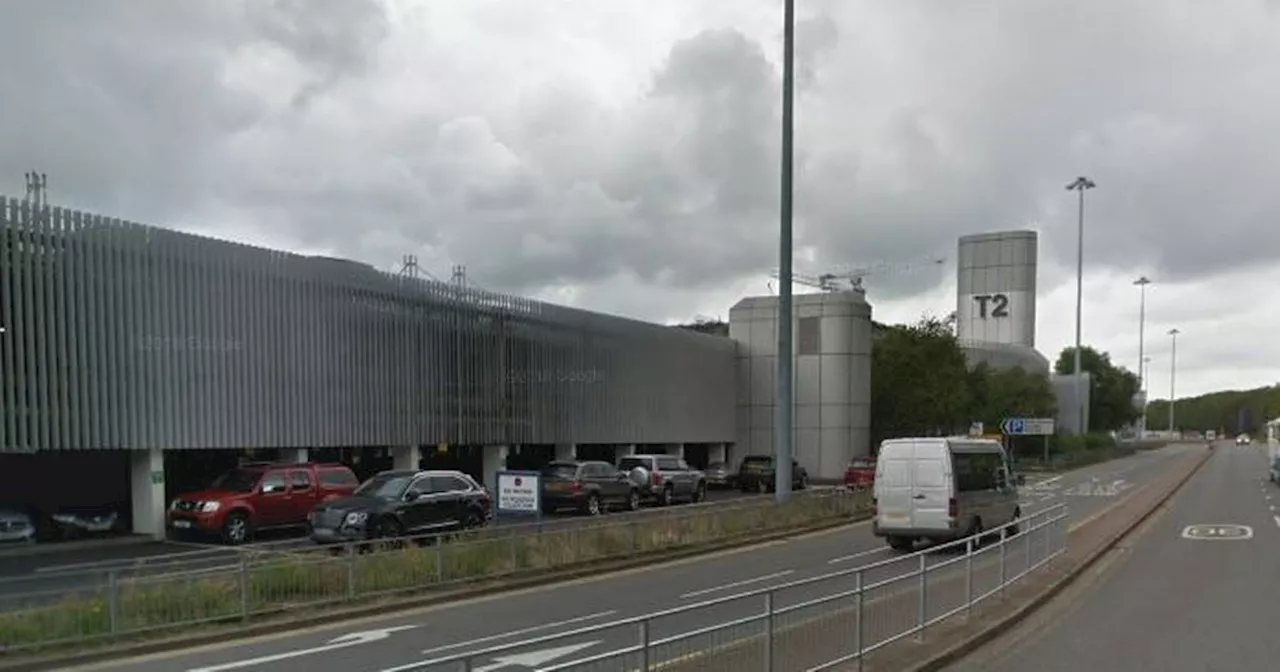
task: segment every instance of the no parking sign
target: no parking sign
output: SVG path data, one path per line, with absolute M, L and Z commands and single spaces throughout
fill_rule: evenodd
M 496 509 L 498 513 L 539 514 L 541 510 L 540 495 L 541 495 L 540 474 L 536 472 L 514 471 L 502 471 L 497 473 L 497 496 Z

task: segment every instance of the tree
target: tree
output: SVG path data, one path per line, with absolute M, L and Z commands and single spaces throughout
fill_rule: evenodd
M 1056 397 L 1045 372 L 1029 372 L 1021 367 L 993 369 L 985 363 L 980 363 L 969 372 L 968 379 L 971 401 L 970 420 L 981 421 L 988 427 L 996 428 L 1005 417 L 1054 417 L 1056 413 Z
M 1141 412 L 1133 401 L 1140 388 L 1139 376 L 1124 368 L 1113 364 L 1108 353 L 1102 352 L 1088 346 L 1081 346 L 1081 367 L 1083 371 L 1089 373 L 1093 380 L 1090 398 L 1089 419 L 1090 428 L 1097 430 L 1116 430 L 1140 418 Z M 1063 349 L 1055 365 L 1055 371 L 1062 375 L 1071 375 L 1074 370 L 1074 346 Z
M 970 406 L 967 369 L 964 354 L 949 327 L 943 320 L 927 317 L 914 325 L 888 325 L 879 330 L 873 346 L 871 385 L 872 436 L 874 444 L 892 436 L 939 435 L 960 431 L 968 426 Z
M 1280 417 L 1280 384 L 1246 390 L 1221 391 L 1177 400 L 1175 408 L 1175 421 L 1178 428 L 1204 430 L 1222 430 L 1232 433 L 1260 434 L 1266 421 Z M 1162 429 L 1168 426 L 1168 400 L 1152 400 L 1148 407 L 1148 428 Z

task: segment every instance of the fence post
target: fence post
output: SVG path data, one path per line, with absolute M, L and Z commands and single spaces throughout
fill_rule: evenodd
M 1000 598 L 1003 602 L 1006 596 L 1005 586 L 1006 582 L 1007 572 L 1006 566 L 1007 562 L 1006 558 L 1007 554 L 1008 543 L 1001 543 L 999 547 L 999 584 Z M 1023 535 L 1029 534 L 1029 529 L 1022 530 Z
M 640 620 L 639 627 L 639 637 L 641 660 L 640 672 L 649 672 L 650 668 L 650 642 L 649 623 L 648 619 Z
M 926 552 L 922 551 L 919 554 L 919 562 L 918 571 L 920 579 L 919 584 L 918 609 L 919 614 L 918 631 L 917 638 L 923 642 L 925 635 L 925 627 L 927 620 L 927 585 L 928 581 L 927 572 Z
M 348 600 L 353 600 L 358 596 L 357 581 L 357 573 L 356 569 L 357 555 L 355 544 L 349 544 L 344 547 L 344 555 L 346 556 L 347 584 L 347 594 Z
M 119 630 L 120 590 L 117 570 L 109 570 L 107 577 L 109 632 L 112 634 L 118 634 Z
M 965 608 L 966 606 L 965 618 L 968 619 L 972 616 L 973 596 L 973 559 L 975 550 L 975 546 L 971 537 L 966 543 L 965 574 Z M 1003 544 L 1005 540 L 1003 532 L 1000 536 L 999 544 Z
M 239 562 L 239 580 L 241 617 L 246 621 L 250 615 L 250 575 L 247 553 L 240 553 Z
M 855 652 L 858 663 L 857 670 L 861 672 L 863 668 L 864 636 L 864 589 L 863 570 L 858 570 L 855 574 Z
M 765 672 L 772 672 L 774 669 L 774 608 L 773 591 L 771 590 L 765 593 L 765 636 L 764 641 L 765 653 L 764 657 L 765 663 Z

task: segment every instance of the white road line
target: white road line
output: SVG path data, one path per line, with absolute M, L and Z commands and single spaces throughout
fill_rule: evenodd
M 762 582 L 794 574 L 794 570 L 786 570 L 779 572 L 754 578 L 731 583 L 711 588 L 685 593 L 680 596 L 682 599 L 686 599 L 703 595 Z
M 580 623 L 587 621 L 605 618 L 616 614 L 617 610 L 610 610 L 526 628 L 478 638 L 428 649 L 422 651 L 422 655 L 431 655 L 455 649 L 488 643 L 513 637 Z M 408 666 L 387 669 L 381 672 L 397 672 L 401 670 L 419 669 L 422 663 L 415 663 Z
M 1030 484 L 1032 487 L 1045 485 L 1056 482 L 1063 478 L 1065 475 L 1059 475 L 1057 476 Z
M 1273 516 L 1273 518 L 1276 523 L 1279 528 L 1280 526 L 1280 516 Z
M 864 557 L 881 554 L 891 550 L 888 546 L 884 546 L 878 548 L 859 552 L 854 554 L 838 557 L 827 561 L 827 564 L 832 565 L 839 564 Z

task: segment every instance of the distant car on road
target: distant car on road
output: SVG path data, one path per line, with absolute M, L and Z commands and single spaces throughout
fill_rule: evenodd
M 613 464 L 600 461 L 584 461 L 572 462 L 556 461 L 548 464 L 541 469 L 541 505 L 544 513 L 551 513 L 564 508 L 570 508 L 591 515 L 599 515 L 613 509 L 638 510 L 641 504 L 640 490 L 627 473 L 619 471 Z
M 776 467 L 774 455 L 748 455 L 741 462 L 737 476 L 737 486 L 743 492 L 755 492 L 762 493 L 771 492 L 775 489 L 776 481 Z M 792 490 L 805 490 L 809 484 L 809 477 L 806 470 L 798 462 L 792 459 Z
M 492 500 L 487 490 L 464 472 L 449 470 L 390 470 L 379 473 L 364 483 L 350 496 L 328 501 L 315 507 L 307 517 L 310 523 L 312 541 L 323 544 L 382 539 L 396 539 L 407 536 L 460 531 L 484 526 L 492 516 Z
M 27 544 L 37 542 L 37 527 L 31 514 L 27 512 L 25 506 L 16 504 L 0 503 L 0 543 L 20 543 Z
M 258 462 L 244 464 L 221 475 L 206 490 L 184 493 L 172 500 L 167 515 L 167 527 L 174 535 L 191 534 L 218 535 L 224 543 L 235 545 L 247 542 L 260 530 L 306 526 L 309 512 L 319 503 L 349 495 L 360 485 L 358 479 L 347 466 L 335 463 Z
M 681 501 L 700 502 L 706 500 L 707 480 L 703 472 L 693 469 L 681 458 L 670 455 L 631 455 L 620 458 L 617 463 L 617 471 L 633 473 L 638 470 L 648 475 L 636 484 L 642 499 L 666 506 Z
M 1251 438 L 1248 434 L 1242 433 L 1236 437 L 1236 445 L 1240 446 L 1247 445 L 1251 445 Z
M 845 473 L 844 484 L 851 490 L 858 490 L 872 488 L 875 479 L 876 461 L 874 457 L 854 458 L 847 468 Z

